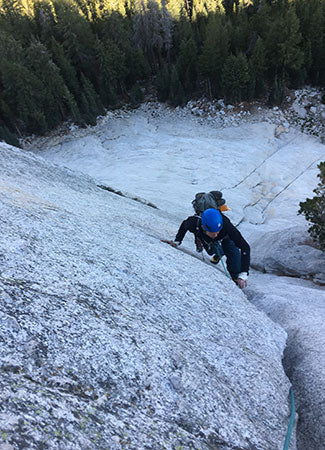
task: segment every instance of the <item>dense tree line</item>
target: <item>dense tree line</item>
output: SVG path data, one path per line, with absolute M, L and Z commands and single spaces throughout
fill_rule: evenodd
M 126 103 L 136 104 L 142 100 L 146 89 L 155 89 L 159 100 L 182 106 L 189 98 L 203 94 L 233 102 L 247 100 L 268 94 L 272 102 L 282 102 L 286 87 L 298 87 L 306 83 L 325 86 L 325 0 L 0 0 L 0 138 L 17 145 L 17 137 L 31 133 L 41 134 L 68 119 L 80 125 L 94 124 L 97 116 L 110 108 Z

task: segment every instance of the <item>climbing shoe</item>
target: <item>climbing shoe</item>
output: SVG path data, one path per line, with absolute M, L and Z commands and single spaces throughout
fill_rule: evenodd
M 221 257 L 216 254 L 215 255 L 214 254 L 210 260 L 210 262 L 214 264 L 218 264 L 220 262 L 221 258 Z

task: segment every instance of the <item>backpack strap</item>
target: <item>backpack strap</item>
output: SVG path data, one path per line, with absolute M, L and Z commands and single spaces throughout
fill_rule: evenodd
M 199 232 L 200 228 L 201 220 L 201 216 L 198 216 L 196 226 L 196 232 Z

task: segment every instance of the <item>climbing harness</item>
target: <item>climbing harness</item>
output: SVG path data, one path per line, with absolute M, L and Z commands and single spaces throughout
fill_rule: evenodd
M 291 387 L 290 386 L 290 390 L 291 406 L 291 414 L 288 428 L 284 445 L 283 450 L 288 450 L 289 448 L 291 435 L 292 435 L 293 428 L 295 417 L 295 404 L 293 388 Z

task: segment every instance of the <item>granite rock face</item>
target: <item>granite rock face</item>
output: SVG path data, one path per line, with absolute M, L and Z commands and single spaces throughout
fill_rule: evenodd
M 277 232 L 269 232 L 265 234 L 253 243 L 252 262 L 252 266 L 259 270 L 269 273 L 278 273 L 278 274 L 308 278 L 319 283 L 325 284 L 325 253 L 318 249 L 310 245 L 310 238 L 304 227 L 292 227 L 281 231 L 281 233 Z
M 159 211 L 99 189 L 93 180 L 47 163 L 41 158 L 0 143 L 0 163 L 2 170 L 0 185 L 0 365 L 0 447 L 14 449 L 198 449 L 243 450 L 282 449 L 290 414 L 288 393 L 290 384 L 281 365 L 286 341 L 286 332 L 250 303 L 234 284 L 212 268 L 159 242 L 160 234 L 170 235 L 176 226 Z M 289 449 L 296 448 L 294 435 Z

